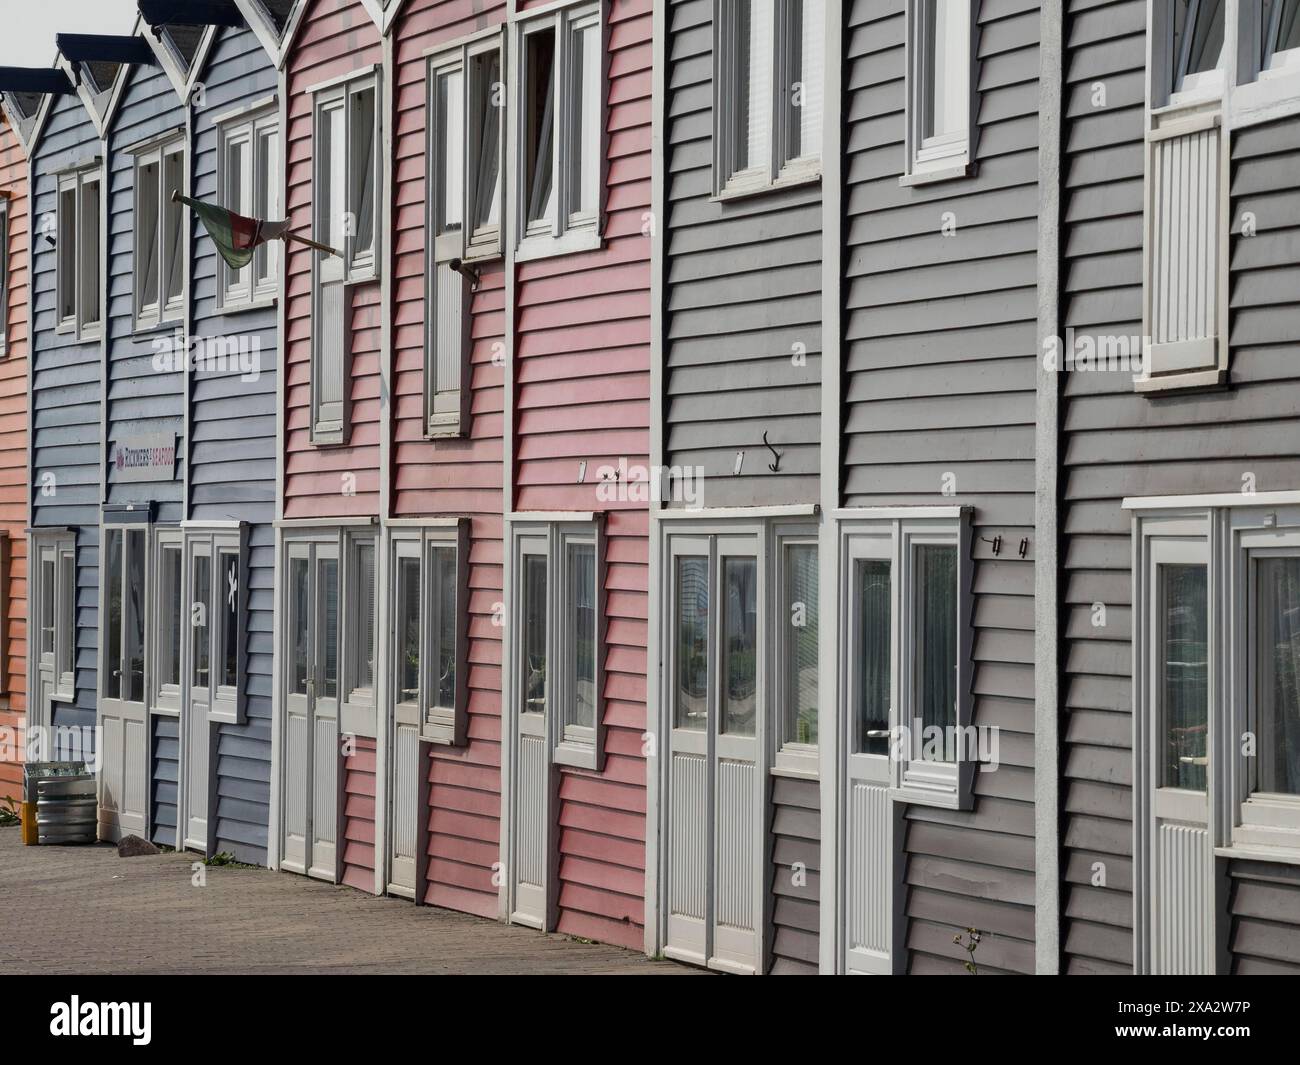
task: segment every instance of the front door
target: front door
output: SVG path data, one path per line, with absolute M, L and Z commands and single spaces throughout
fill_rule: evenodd
M 765 734 L 761 684 L 762 645 L 758 537 L 746 535 L 674 536 L 669 541 L 670 610 L 666 681 L 670 718 L 668 751 L 666 876 L 667 914 L 666 954 L 680 959 L 733 972 L 755 972 L 761 969 L 764 872 L 760 738 Z
M 332 881 L 338 881 L 339 759 L 339 557 L 337 541 L 325 542 L 290 542 L 287 546 L 287 674 L 285 743 L 283 868 Z
M 97 717 L 100 738 L 99 838 L 115 842 L 126 834 L 146 835 L 150 747 L 145 695 L 145 647 L 148 557 L 148 532 L 143 526 L 104 527 L 103 534 L 100 695 Z

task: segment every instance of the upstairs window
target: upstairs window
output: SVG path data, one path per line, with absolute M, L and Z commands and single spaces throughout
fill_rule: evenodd
M 134 196 L 135 313 L 137 328 L 151 328 L 164 322 L 180 320 L 183 315 L 185 286 L 185 226 L 182 206 L 172 195 L 185 193 L 185 157 L 183 143 L 175 141 L 136 154 Z
M 715 192 L 721 194 L 753 191 L 784 182 L 806 179 L 820 174 L 824 96 L 825 0 L 719 0 L 715 8 L 717 58 L 715 80 Z
M 281 154 L 278 115 L 264 111 L 257 114 L 242 116 L 222 124 L 219 135 L 218 183 L 220 204 L 235 213 L 263 220 L 279 220 L 282 215 L 279 181 Z M 255 249 L 251 264 L 235 271 L 222 260 L 218 261 L 222 307 L 230 309 L 269 301 L 277 295 L 281 247 L 280 241 L 272 240 Z
M 1277 73 L 1284 72 L 1300 72 L 1300 0 L 1263 0 L 1261 25 L 1262 33 L 1261 69 Z
M 520 24 L 517 41 L 520 69 L 519 139 L 521 163 L 519 203 L 521 241 L 515 258 L 522 259 L 599 247 L 603 175 L 603 115 L 604 67 L 603 27 L 599 5 L 580 4 Z
M 7 348 L 9 289 L 10 285 L 9 222 L 8 199 L 0 199 L 0 355 L 6 354 Z
M 972 163 L 973 93 L 972 3 L 968 0 L 910 0 L 908 10 L 908 120 L 904 184 L 966 176 Z
M 102 317 L 100 303 L 101 273 L 101 191 L 100 172 L 97 168 L 61 175 L 58 184 L 57 212 L 56 275 L 58 331 L 75 333 L 79 338 L 90 339 L 99 334 Z

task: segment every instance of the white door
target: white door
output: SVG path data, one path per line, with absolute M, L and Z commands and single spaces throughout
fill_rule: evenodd
M 100 729 L 99 838 L 115 842 L 126 834 L 147 835 L 150 761 L 149 721 L 145 701 L 145 645 L 148 559 L 148 532 L 142 527 L 108 527 L 103 528 L 101 581 L 102 585 L 100 696 L 96 721 Z
M 666 953 L 682 960 L 734 972 L 758 972 L 762 965 L 764 864 L 760 736 L 765 735 L 761 679 L 763 610 L 757 538 L 752 536 L 677 537 L 670 539 L 669 566 L 671 585 L 666 687 L 669 693 L 668 814 L 666 857 L 667 928 Z
M 189 637 L 185 660 L 189 689 L 183 708 L 181 771 L 183 775 L 181 823 L 183 833 L 183 845 L 206 853 L 208 849 L 208 814 L 210 787 L 211 726 L 209 721 L 214 613 L 212 589 L 213 559 L 210 541 L 191 541 L 189 547 L 188 570 L 189 605 L 187 630 Z
M 551 831 L 552 779 L 548 732 L 548 709 L 552 676 L 548 660 L 549 632 L 552 620 L 548 604 L 549 566 L 546 536 L 520 536 L 517 541 L 515 586 L 520 589 L 516 609 L 513 698 L 516 713 L 511 714 L 516 732 L 514 771 L 511 792 L 513 807 L 513 850 L 510 863 L 512 881 L 510 921 L 544 929 L 550 928 L 555 843 Z
M 843 826 L 839 928 L 841 965 L 847 973 L 886 974 L 891 972 L 894 804 L 890 798 L 889 721 L 897 683 L 892 667 L 893 627 L 895 586 L 890 535 L 848 537 L 841 565 L 847 620 L 842 654 L 844 689 L 838 705 L 847 717 L 841 728 L 846 753 L 838 822 Z
M 337 543 L 290 542 L 285 548 L 288 562 L 287 599 L 287 653 L 284 800 L 283 868 L 338 882 L 339 745 L 339 560 Z
M 1152 970 L 1159 974 L 1213 974 L 1216 957 L 1214 859 L 1209 819 L 1208 791 L 1210 696 L 1208 559 L 1203 540 L 1151 539 L 1146 603 L 1150 604 L 1146 636 L 1149 653 L 1147 704 L 1153 711 L 1150 773 L 1154 792 L 1150 806 L 1150 934 Z

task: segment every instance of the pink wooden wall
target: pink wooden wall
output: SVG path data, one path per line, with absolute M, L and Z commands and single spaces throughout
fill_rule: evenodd
M 26 596 L 26 535 L 30 483 L 27 465 L 27 375 L 28 237 L 27 161 L 14 130 L 0 117 L 0 192 L 8 197 L 8 247 L 9 263 L 5 355 L 0 358 L 0 529 L 6 540 L 7 566 L 0 573 L 0 623 L 3 627 L 3 654 L 4 692 L 0 694 L 0 729 L 14 730 L 7 734 L 16 746 L 11 759 L 0 754 L 0 798 L 20 796 L 25 717 L 27 609 Z
M 344 805 L 342 820 L 342 883 L 373 895 L 375 887 L 376 744 L 374 739 L 355 737 L 355 751 L 343 761 Z
M 291 242 L 288 247 L 285 346 L 285 446 L 284 515 L 288 518 L 379 515 L 380 290 L 378 282 L 352 288 L 351 327 L 350 432 L 347 445 L 316 447 L 310 443 L 311 251 Z M 312 172 L 313 129 L 312 96 L 304 90 L 319 83 L 382 61 L 379 29 L 357 0 L 310 0 L 287 64 L 289 111 L 287 141 L 288 176 L 286 204 L 294 231 L 310 233 L 312 221 Z M 346 474 L 355 475 L 355 494 L 345 493 Z
M 493 615 L 502 598 L 503 369 L 491 362 L 504 337 L 504 276 L 500 263 L 485 266 L 471 306 L 472 397 L 466 438 L 430 441 L 424 438 L 423 403 L 427 87 L 425 50 L 505 21 L 503 0 L 408 0 L 395 28 L 397 96 L 395 182 L 393 499 L 395 517 L 471 516 L 469 571 L 470 587 L 468 741 L 462 748 L 430 747 L 426 902 L 487 916 L 497 915 L 498 888 L 492 884 L 492 864 L 498 860 L 500 835 L 501 631 Z
M 650 203 L 651 79 L 651 0 L 613 0 L 605 6 L 610 28 L 610 74 L 607 92 L 608 174 L 604 249 L 532 262 L 518 267 L 514 394 L 515 412 L 515 509 L 521 511 L 607 511 L 606 622 L 604 709 L 606 761 L 601 774 L 564 767 L 559 790 L 559 931 L 640 949 L 643 943 L 645 820 L 645 763 L 641 751 L 646 712 L 648 510 L 644 502 L 603 501 L 597 496 L 599 467 L 648 465 L 650 402 L 650 240 L 644 228 Z M 587 461 L 586 482 L 577 484 L 579 462 Z

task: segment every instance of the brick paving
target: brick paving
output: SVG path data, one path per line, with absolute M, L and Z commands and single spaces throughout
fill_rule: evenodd
M 254 973 L 259 974 L 353 973 L 447 974 L 692 974 L 700 971 L 611 946 L 592 944 L 395 899 L 380 898 L 295 875 L 245 867 L 205 866 L 206 886 L 192 884 L 194 855 L 171 853 L 120 860 L 113 847 L 22 847 L 17 827 L 0 827 L 0 974 Z

